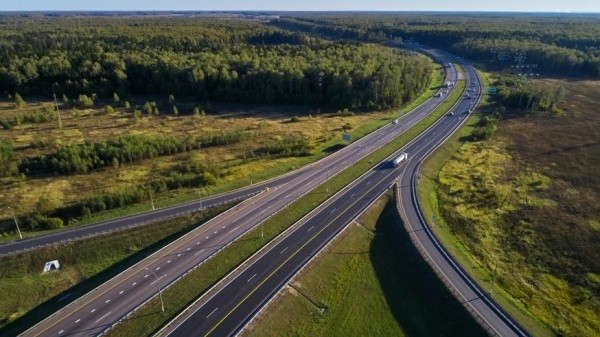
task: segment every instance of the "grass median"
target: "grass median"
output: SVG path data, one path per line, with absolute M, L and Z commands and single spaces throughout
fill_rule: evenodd
M 448 96 L 444 102 L 427 117 L 401 135 L 332 178 L 269 219 L 263 224 L 264 238 L 261 237 L 261 228 L 256 228 L 245 234 L 214 257 L 190 273 L 186 277 L 174 284 L 163 292 L 163 298 L 165 305 L 165 313 L 158 310 L 160 304 L 159 299 L 155 298 L 138 310 L 126 320 L 108 332 L 109 336 L 144 336 L 154 333 L 208 289 L 267 243 L 316 207 L 352 181 L 392 154 L 426 129 L 447 112 L 459 98 L 465 86 L 464 81 L 459 81 L 456 85 L 456 89 Z

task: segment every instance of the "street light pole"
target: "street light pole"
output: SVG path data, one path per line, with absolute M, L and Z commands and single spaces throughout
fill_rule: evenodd
M 497 261 L 494 261 L 494 271 L 492 277 L 492 282 L 491 286 L 490 295 L 491 296 L 493 297 L 494 287 L 497 271 Z M 495 256 L 494 257 L 495 259 Z
M 264 220 L 261 219 L 261 238 L 265 239 L 264 238 Z M 263 213 L 262 209 L 262 205 L 261 207 L 259 204 L 260 214 L 262 218 L 262 213 Z
M 155 276 L 157 282 L 159 295 L 161 303 L 162 312 L 164 312 L 165 311 L 164 304 L 162 297 L 162 294 L 159 279 L 155 273 L 156 272 L 154 272 L 150 270 L 146 267 L 145 269 L 150 272 Z
M 153 195 L 152 188 L 150 188 L 149 191 L 150 191 L 151 201 L 152 210 L 156 210 L 155 209 L 153 198 Z
M 14 212 L 11 207 L 8 207 L 11 212 L 13 216 L 14 222 L 18 232 L 20 239 L 23 239 L 22 234 L 20 230 L 16 216 Z

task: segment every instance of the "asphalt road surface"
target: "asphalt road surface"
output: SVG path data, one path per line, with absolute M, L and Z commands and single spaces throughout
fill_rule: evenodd
M 347 146 L 343 149 L 303 169 L 295 178 L 281 184 L 275 180 L 268 183 L 271 188 L 235 206 L 123 272 L 94 290 L 78 299 L 24 333 L 27 336 L 82 336 L 97 335 L 108 329 L 145 302 L 157 295 L 158 284 L 163 288 L 173 283 L 265 219 L 308 192 L 331 177 L 397 136 L 419 121 L 440 104 L 443 99 L 435 97 L 429 100 L 411 112 L 398 119 L 399 123 L 386 125 L 375 132 Z M 455 82 L 457 75 L 453 68 L 447 68 L 446 80 Z M 440 54 L 440 61 L 446 63 L 448 59 Z M 373 180 L 372 183 L 381 186 L 380 182 Z M 344 209 L 341 204 L 339 210 Z
M 401 176 L 403 181 L 409 174 L 401 174 L 406 170 L 416 170 L 416 165 L 429 153 L 438 146 L 463 123 L 481 94 L 481 87 L 472 69 L 467 69 L 466 85 L 475 91 L 470 95 L 476 99 L 463 98 L 452 110 L 453 114 L 445 116 L 431 128 L 397 153 L 406 151 L 409 155 L 409 160 L 395 167 L 390 162 L 395 156 L 382 163 L 322 205 L 301 221 L 294 225 L 293 229 L 280 236 L 203 296 L 183 314 L 172 322 L 158 334 L 162 336 L 230 336 L 235 334 L 257 314 L 293 277 L 301 268 L 387 189 Z M 516 336 L 525 335 L 506 316 L 502 317 L 499 312 L 490 309 L 490 302 L 482 301 L 481 297 L 467 294 L 473 305 L 478 307 L 478 312 L 501 336 Z M 410 200 L 410 187 L 414 180 L 404 183 L 403 196 Z M 418 223 L 419 217 L 408 216 L 409 221 Z M 453 267 L 444 267 L 442 270 L 452 273 Z M 465 279 L 460 277 L 453 282 L 459 283 Z M 413 209 L 418 205 L 413 203 L 407 206 Z M 472 284 L 463 291 L 468 292 L 473 286 Z M 434 250 L 439 248 L 427 247 Z
M 0 256 L 19 253 L 24 251 L 31 250 L 50 245 L 88 238 L 97 235 L 105 234 L 112 231 L 133 227 L 186 214 L 205 208 L 223 204 L 247 198 L 258 193 L 267 187 L 271 188 L 297 180 L 306 180 L 320 165 L 330 167 L 328 178 L 341 170 L 351 163 L 350 159 L 355 161 L 359 158 L 352 153 L 366 144 L 372 145 L 371 150 L 384 144 L 384 140 L 392 138 L 420 120 L 436 107 L 445 97 L 431 99 L 409 113 L 400 118 L 398 125 L 387 125 L 314 164 L 306 166 L 288 174 L 270 180 L 218 195 L 155 210 L 71 229 L 67 229 L 53 233 L 23 239 L 0 245 Z M 437 59 L 444 64 L 448 62 L 448 57 L 436 50 L 424 49 L 423 51 Z M 446 68 L 446 81 L 456 82 L 457 75 L 454 68 Z M 349 158 L 347 162 L 332 159 L 334 157 L 338 158 L 345 157 Z M 362 156 L 368 153 L 362 150 Z

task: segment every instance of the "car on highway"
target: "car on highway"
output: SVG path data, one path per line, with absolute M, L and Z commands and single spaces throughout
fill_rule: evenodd
M 392 124 L 398 124 L 399 120 L 398 122 L 398 119 L 394 119 L 396 120 L 393 120 Z

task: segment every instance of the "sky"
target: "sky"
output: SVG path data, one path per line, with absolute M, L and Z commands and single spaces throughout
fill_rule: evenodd
M 510 11 L 543 12 L 591 12 L 600 13 L 600 0 L 594 0 L 428 0 L 298 0 L 292 1 L 278 0 L 92 0 L 0 0 L 0 11 L 62 11 L 121 10 L 125 11 L 138 10 L 157 10 L 161 11 L 176 10 L 212 11 L 217 10 L 262 10 L 285 11 L 420 11 Z

